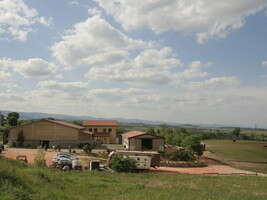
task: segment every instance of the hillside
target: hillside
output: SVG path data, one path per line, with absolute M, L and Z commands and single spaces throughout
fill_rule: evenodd
M 62 172 L 46 169 L 40 169 L 25 165 L 12 160 L 2 158 L 0 161 L 0 200 L 59 200 L 63 199 L 68 200 L 83 200 L 90 199 L 99 200 L 112 199 L 117 200 L 122 199 L 126 200 L 145 199 L 161 200 L 165 199 L 172 200 L 180 199 L 187 200 L 205 199 L 216 200 L 252 200 L 265 200 L 267 197 L 266 187 L 267 183 L 267 179 L 262 177 L 253 177 L 231 176 L 217 177 L 164 174 L 109 174 L 98 172 Z

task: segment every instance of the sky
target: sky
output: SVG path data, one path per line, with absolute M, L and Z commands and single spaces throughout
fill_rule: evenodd
M 9 110 L 29 112 L 39 112 L 111 118 L 119 117 L 196 124 L 216 124 L 253 127 L 267 127 L 267 0 L 226 0 L 222 1 L 206 0 L 84 0 L 48 0 L 44 1 L 28 0 L 0 0 L 0 110 Z

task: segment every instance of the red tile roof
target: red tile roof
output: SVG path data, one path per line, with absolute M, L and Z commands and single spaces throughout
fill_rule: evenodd
M 146 134 L 145 132 L 135 131 L 130 131 L 132 132 L 127 132 L 121 135 L 124 137 L 129 138 L 138 136 Z
M 118 126 L 118 122 L 115 120 L 85 120 L 87 121 L 83 121 L 83 125 L 86 126 Z
M 47 121 L 58 124 L 69 127 L 77 129 L 83 129 L 86 128 L 78 125 L 63 121 L 53 120 L 45 120 Z

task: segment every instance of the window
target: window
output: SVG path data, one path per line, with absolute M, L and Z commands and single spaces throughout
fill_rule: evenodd
M 97 132 L 97 128 L 94 128 L 94 132 Z
M 110 128 L 109 127 L 108 132 L 112 132 L 112 129 Z
M 89 131 L 92 132 L 92 128 L 89 128 Z
M 105 128 L 104 127 L 103 132 L 106 132 L 108 130 Z

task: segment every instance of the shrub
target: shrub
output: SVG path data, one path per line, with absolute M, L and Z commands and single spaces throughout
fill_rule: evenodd
M 136 167 L 136 162 L 135 160 L 128 157 L 126 157 L 114 156 L 116 157 L 112 158 L 111 163 L 111 169 L 112 169 L 117 172 L 133 172 Z
M 165 157 L 173 161 L 194 161 L 196 159 L 193 153 L 192 152 L 192 151 L 181 149 L 182 150 L 177 150 L 177 151 L 166 154 Z
M 87 153 L 90 153 L 92 151 L 93 147 L 93 145 L 89 144 L 87 144 L 83 146 L 83 151 Z
M 39 148 L 37 152 L 37 154 L 34 160 L 34 165 L 37 167 L 46 167 L 45 155 L 45 151 L 43 149 Z

